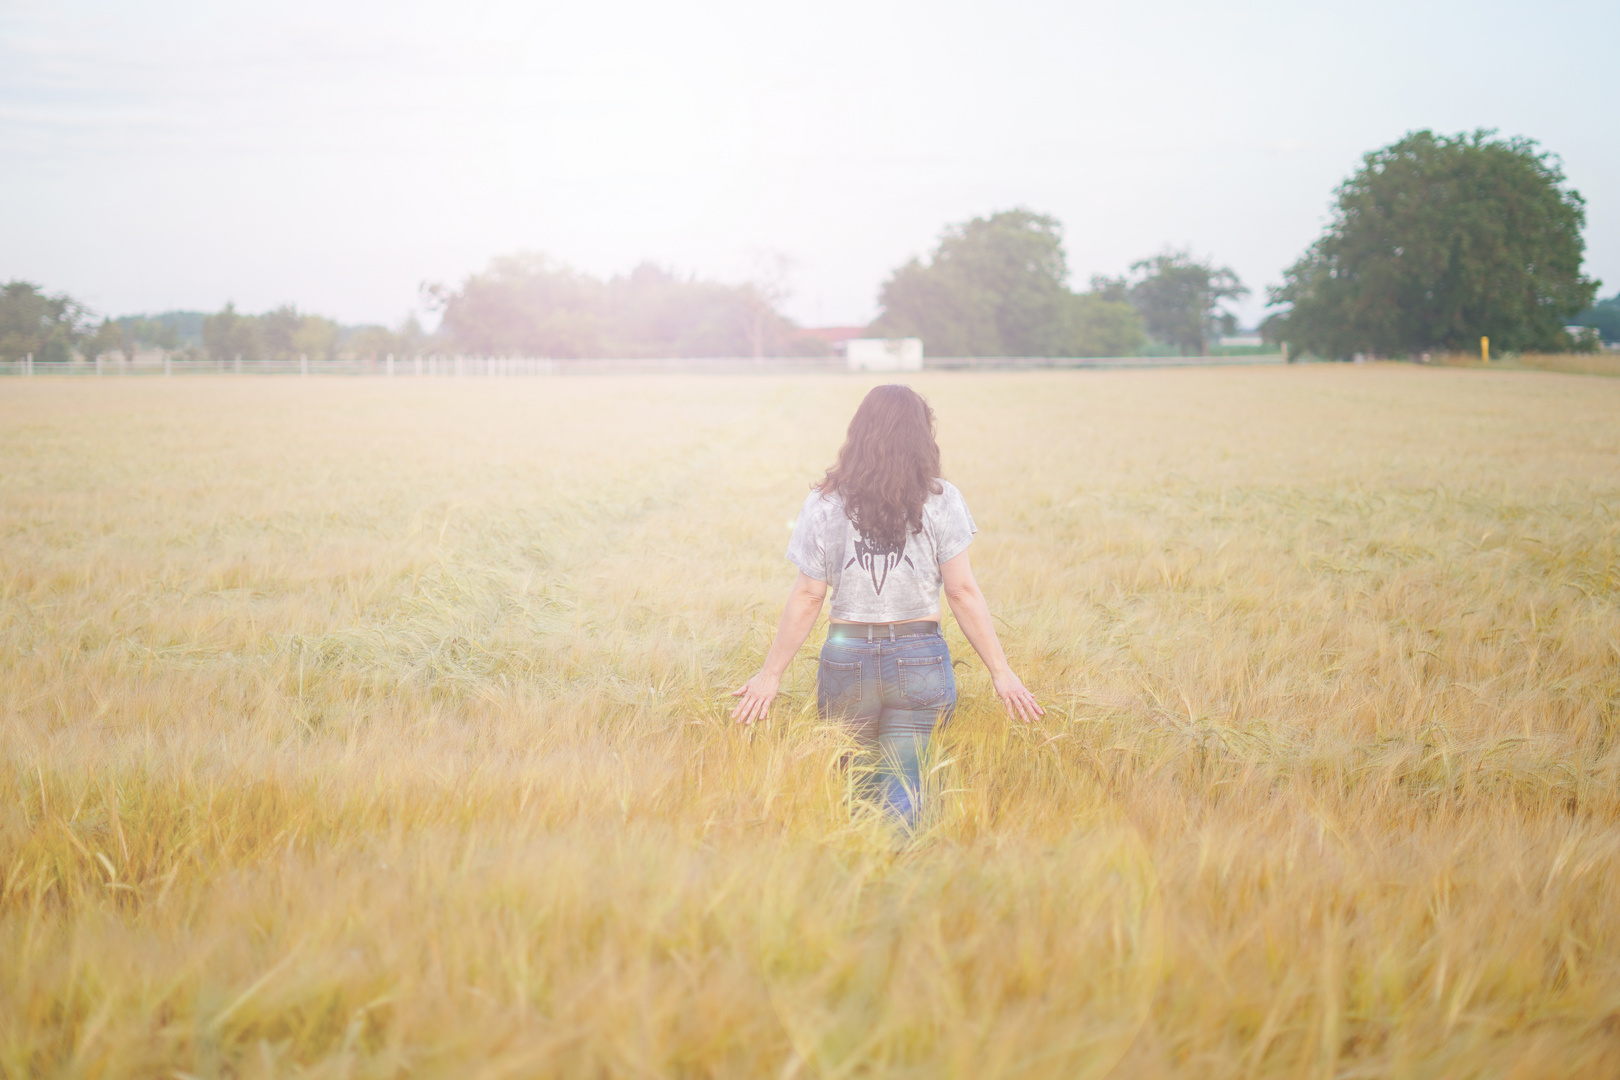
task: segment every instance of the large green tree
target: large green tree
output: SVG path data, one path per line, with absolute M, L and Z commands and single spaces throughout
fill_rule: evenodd
M 72 359 L 75 347 L 89 332 L 89 313 L 83 305 L 64 294 L 45 294 L 37 284 L 14 279 L 0 287 L 0 360 L 19 360 L 31 355 L 39 362 L 62 362 Z
M 1053 217 L 1015 208 L 948 228 L 928 263 L 914 258 L 894 271 L 879 293 L 883 311 L 873 325 L 875 334 L 921 337 L 930 356 L 1070 356 L 1127 355 L 1138 351 L 1143 340 L 1140 323 L 1130 305 L 1097 296 L 1075 295 L 1066 284 L 1068 272 L 1060 225 Z
M 1269 301 L 1286 309 L 1266 321 L 1266 336 L 1319 355 L 1335 357 L 1364 352 L 1380 355 L 1410 355 L 1427 350 L 1473 350 L 1486 335 L 1497 350 L 1558 350 L 1570 345 L 1563 326 L 1591 303 L 1598 284 L 1582 275 L 1584 201 L 1567 186 L 1557 159 L 1526 138 L 1498 139 L 1491 130 L 1450 137 L 1424 130 L 1365 156 L 1363 167 L 1338 188 L 1335 211 L 1327 230 L 1285 274 L 1283 285 L 1269 290 Z

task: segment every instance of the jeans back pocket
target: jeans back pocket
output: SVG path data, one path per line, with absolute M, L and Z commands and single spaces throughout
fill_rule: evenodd
M 841 662 L 822 659 L 819 663 L 817 693 L 819 710 L 824 715 L 853 713 L 859 709 L 863 698 L 862 665 L 859 661 Z
M 952 685 L 951 677 L 945 658 L 941 656 L 915 658 L 903 657 L 897 660 L 900 696 L 910 705 L 917 708 L 925 708 L 944 704 Z

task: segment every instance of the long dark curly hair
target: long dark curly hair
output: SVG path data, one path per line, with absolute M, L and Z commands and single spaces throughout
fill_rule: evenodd
M 890 384 L 876 387 L 868 393 L 854 415 L 836 462 L 816 486 L 825 494 L 841 493 L 847 515 L 868 543 L 893 551 L 902 550 L 909 536 L 921 531 L 923 508 L 930 494 L 940 493 L 940 451 L 934 435 L 934 414 L 926 399 L 906 385 Z

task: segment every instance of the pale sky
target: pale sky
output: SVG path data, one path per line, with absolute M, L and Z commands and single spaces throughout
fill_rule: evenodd
M 795 260 L 788 314 L 809 325 L 862 323 L 876 314 L 878 286 L 897 264 L 932 249 L 944 225 L 1022 204 L 1062 220 L 1075 285 L 1174 244 L 1233 266 L 1256 294 L 1240 310 L 1247 322 L 1261 314 L 1263 291 L 1322 229 L 1334 188 L 1372 150 L 1423 126 L 1448 133 L 1488 126 L 1534 138 L 1556 153 L 1588 205 L 1587 270 L 1620 291 L 1620 147 L 1615 70 L 1620 4 L 1591 2 L 1135 3 L 706 3 L 306 2 L 0 0 L 0 280 L 22 277 L 79 297 L 104 314 L 217 308 L 229 299 L 253 312 L 287 302 L 349 322 L 396 322 L 417 304 L 421 281 L 458 282 L 499 254 L 531 249 L 604 276 L 649 258 L 678 270 L 739 282 L 762 250 Z

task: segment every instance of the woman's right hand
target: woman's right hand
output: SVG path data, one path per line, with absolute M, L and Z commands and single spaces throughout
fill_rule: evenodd
M 1039 705 L 1034 696 L 1011 670 L 1007 669 L 1003 672 L 992 676 L 995 693 L 1002 701 L 1011 717 L 1020 718 L 1026 723 L 1032 722 L 1038 717 L 1044 715 L 1044 711 Z

